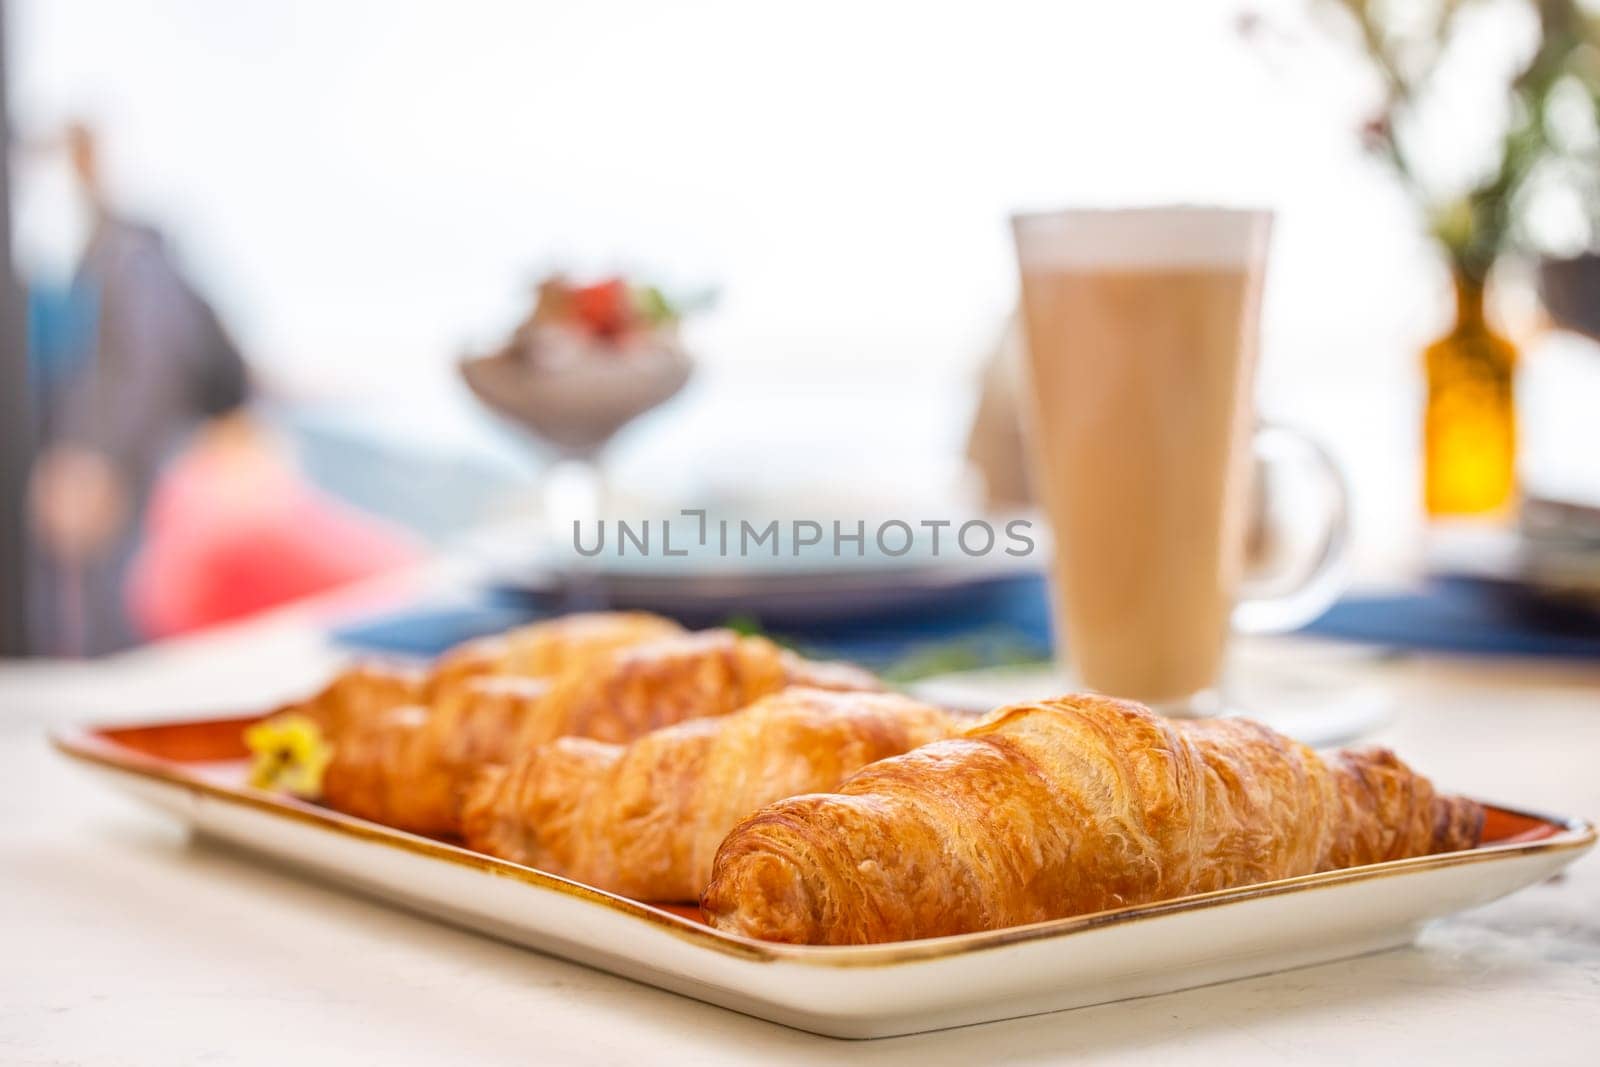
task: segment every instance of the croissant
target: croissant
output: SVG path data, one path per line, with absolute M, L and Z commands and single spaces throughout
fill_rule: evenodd
M 343 670 L 317 694 L 284 709 L 280 714 L 297 714 L 313 722 L 324 739 L 335 737 L 355 723 L 378 716 L 397 706 L 420 703 L 426 700 L 430 681 L 424 671 L 400 665 L 373 661 L 357 663 Z
M 643 642 L 683 634 L 683 628 L 669 619 L 643 612 L 600 612 L 573 614 L 520 627 L 495 636 L 472 640 L 447 651 L 434 666 L 433 679 L 435 686 L 448 685 L 463 678 L 485 674 L 495 674 L 551 678 L 572 670 L 592 667 L 605 661 L 613 651 Z
M 756 938 L 797 943 L 856 944 L 930 937 L 1018 925 L 1344 867 L 1474 847 L 1482 834 L 1483 810 L 1469 799 L 1436 794 L 1429 782 L 1383 749 L 1345 750 L 1325 758 L 1264 726 L 1240 719 L 1169 722 L 1137 704 L 1084 695 L 1000 709 L 956 737 L 868 766 L 832 793 L 788 798 L 746 818 L 723 842 L 701 904 L 712 926 Z
M 569 674 L 560 680 L 535 714 L 526 720 L 516 743 L 520 751 L 567 735 L 624 744 L 654 729 L 689 719 L 722 716 L 793 684 L 833 690 L 877 690 L 882 686 L 873 675 L 847 664 L 809 661 L 758 636 L 742 636 L 727 630 L 709 630 L 640 644 L 614 653 L 599 670 Z
M 512 685 L 503 690 L 476 685 L 478 678 L 544 678 L 596 669 L 621 647 L 684 632 L 675 622 L 645 613 L 601 613 L 572 614 L 525 626 L 496 637 L 468 642 L 447 652 L 430 671 L 379 663 L 361 663 L 345 670 L 316 695 L 283 709 L 277 716 L 246 732 L 246 742 L 254 754 L 252 782 L 310 797 L 322 795 L 325 763 L 340 780 L 339 799 L 366 816 L 388 809 L 381 797 L 397 790 L 381 776 L 409 769 L 456 768 L 464 759 L 497 758 L 507 751 L 532 700 L 534 688 Z M 469 752 L 445 740 L 453 724 L 473 717 L 473 707 L 487 694 L 490 703 L 474 726 Z M 439 725 L 422 735 L 421 723 L 439 703 L 454 709 Z M 399 817 L 392 824 L 419 829 L 436 823 L 431 817 L 415 825 Z M 501 705 L 512 696 L 516 715 Z
M 337 737 L 323 779 L 322 798 L 335 809 L 413 832 L 446 835 L 461 832 L 459 794 L 480 766 L 509 762 L 517 752 L 567 734 L 626 742 L 656 727 L 691 718 L 723 715 L 791 682 L 866 689 L 878 686 L 875 679 L 858 669 L 839 664 L 811 663 L 761 638 L 739 636 L 724 630 L 654 640 L 581 658 L 557 682 L 493 674 L 458 673 L 432 686 L 431 711 L 408 708 L 348 726 Z
M 482 674 L 551 678 L 571 669 L 590 668 L 626 646 L 683 633 L 677 623 L 648 613 L 576 613 L 536 623 L 497 636 L 470 641 L 447 651 L 430 671 L 382 662 L 361 662 L 342 671 L 320 692 L 283 710 L 300 715 L 312 720 L 329 740 L 355 722 L 379 716 L 396 707 L 430 703 L 436 694 Z
M 953 734 L 958 722 L 944 711 L 888 693 L 843 693 L 796 687 L 778 692 L 724 717 L 695 719 L 648 733 L 626 747 L 569 736 L 524 752 L 513 766 L 486 769 L 465 803 L 464 831 L 468 847 L 638 899 L 695 901 L 708 880 L 715 850 L 735 822 L 771 801 L 794 794 L 832 788 L 861 766 Z
M 322 778 L 322 800 L 337 810 L 416 833 L 444 836 L 460 831 L 459 790 L 482 763 L 504 758 L 509 742 L 551 688 L 547 679 L 487 675 L 464 678 L 438 692 L 431 706 L 399 706 L 349 725 L 340 735 Z

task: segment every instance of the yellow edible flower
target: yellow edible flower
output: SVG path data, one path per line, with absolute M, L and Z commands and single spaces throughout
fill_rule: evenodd
M 307 799 L 320 797 L 323 774 L 332 756 L 332 749 L 324 739 L 317 723 L 303 715 L 291 713 L 272 717 L 249 727 L 244 734 L 244 742 L 253 755 L 249 784 L 259 789 L 283 792 Z

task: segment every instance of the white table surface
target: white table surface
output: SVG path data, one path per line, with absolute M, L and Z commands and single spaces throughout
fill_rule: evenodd
M 952 1031 L 862 1043 L 841 1042 L 793 1031 L 412 916 L 217 845 L 189 841 L 177 827 L 105 790 L 48 750 L 42 735 L 55 724 L 251 709 L 316 683 L 336 659 L 304 612 L 290 611 L 204 637 L 89 664 L 0 664 L 0 1064 L 419 1063 L 733 1063 L 829 1060 L 931 1064 L 1052 1061 L 1288 1063 L 1327 1062 L 1600 1063 L 1600 860 L 1588 855 L 1563 877 L 1429 928 L 1417 947 L 1176 994 Z M 1600 670 L 1526 662 L 1474 663 L 1410 659 L 1365 665 L 1364 676 L 1392 693 L 1400 713 L 1376 738 L 1395 745 L 1444 786 L 1529 809 L 1600 816 Z

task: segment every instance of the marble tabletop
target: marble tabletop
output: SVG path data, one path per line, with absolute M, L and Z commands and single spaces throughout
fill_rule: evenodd
M 0 1063 L 232 1064 L 501 1062 L 706 1064 L 850 1059 L 868 1063 L 1094 1062 L 1315 1062 L 1594 1063 L 1600 1024 L 1600 860 L 1588 855 L 1560 878 L 1428 928 L 1416 947 L 1169 995 L 945 1032 L 849 1044 L 789 1030 L 432 922 L 217 845 L 189 841 L 179 828 L 103 789 L 48 749 L 43 734 L 56 724 L 247 710 L 311 686 L 337 662 L 314 619 L 290 610 L 206 636 L 92 663 L 0 664 Z M 1600 807 L 1600 667 L 1373 658 L 1358 669 L 1393 699 L 1396 715 L 1375 737 L 1414 757 L 1441 785 L 1524 808 L 1596 816 Z

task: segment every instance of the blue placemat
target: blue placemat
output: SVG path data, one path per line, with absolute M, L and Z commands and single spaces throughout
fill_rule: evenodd
M 1515 587 L 1462 578 L 1438 580 L 1420 592 L 1386 596 L 1352 597 L 1341 601 L 1303 631 L 1315 635 L 1395 648 L 1473 655 L 1513 655 L 1579 659 L 1600 659 L 1600 620 L 1590 613 L 1536 599 Z
M 1351 597 L 1341 601 L 1303 632 L 1393 648 L 1477 655 L 1527 655 L 1600 660 L 1600 622 L 1590 617 L 1530 602 L 1485 583 L 1451 580 L 1405 595 Z M 781 621 L 752 620 L 777 636 L 819 656 L 845 658 L 879 669 L 921 654 L 940 655 L 959 644 L 961 659 L 950 666 L 975 666 L 1047 656 L 1051 646 L 1046 586 L 1038 576 L 1015 576 L 964 589 L 945 611 L 863 617 L 824 626 L 784 626 Z M 487 591 L 352 622 L 333 631 L 336 642 L 361 650 L 428 658 L 459 642 L 550 615 L 553 605 L 535 598 Z

